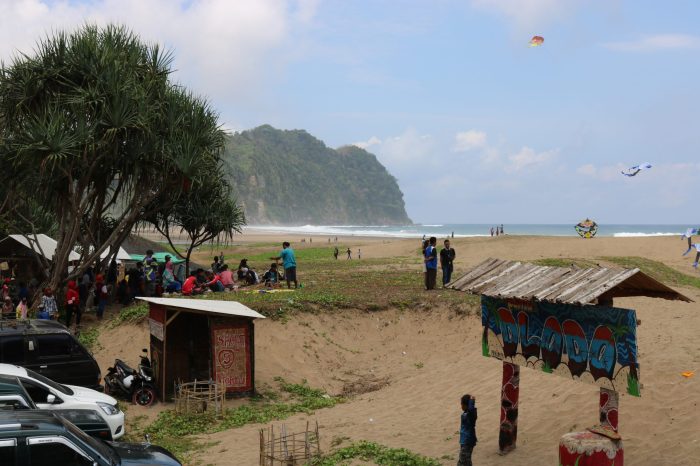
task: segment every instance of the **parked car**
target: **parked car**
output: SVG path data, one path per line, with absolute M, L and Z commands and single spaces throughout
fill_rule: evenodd
M 91 388 L 102 391 L 101 380 L 101 371 L 93 356 L 72 336 L 66 327 L 56 321 L 44 320 L 27 320 L 25 321 L 0 321 L 0 363 L 15 364 L 32 370 L 47 378 L 62 384 L 68 384 Z
M 97 411 L 88 409 L 58 409 L 54 411 L 77 426 L 81 430 L 89 435 L 101 440 L 113 440 L 111 428 Z M 0 375 L 0 410 L 36 410 L 38 408 L 24 388 L 21 382 L 16 376 L 4 375 Z
M 29 369 L 9 364 L 0 364 L 0 375 L 10 375 L 18 378 L 34 403 L 41 409 L 87 409 L 96 410 L 109 426 L 113 438 L 117 439 L 124 435 L 124 414 L 119 408 L 115 399 L 109 395 L 87 388 L 70 385 L 59 384 Z
M 180 462 L 167 450 L 147 443 L 141 444 L 99 441 L 87 435 L 70 422 L 49 411 L 0 411 L 0 465 L 9 466 L 145 466 L 153 465 L 166 466 L 181 466 Z

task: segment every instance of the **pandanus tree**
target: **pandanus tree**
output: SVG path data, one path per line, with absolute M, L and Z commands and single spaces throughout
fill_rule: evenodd
M 240 233 L 242 227 L 245 223 L 245 215 L 231 195 L 231 188 L 221 175 L 215 172 L 212 177 L 203 182 L 192 182 L 167 209 L 156 211 L 144 219 L 146 224 L 153 226 L 166 238 L 177 255 L 185 260 L 185 270 L 189 275 L 191 254 L 198 247 L 208 242 L 230 240 L 234 233 Z M 172 238 L 183 233 L 187 236 L 187 248 L 184 254 L 178 250 Z
M 55 238 L 58 242 L 47 282 L 53 288 L 81 274 L 107 250 L 113 255 L 138 221 L 154 210 L 167 210 L 169 203 L 179 199 L 184 187 L 202 182 L 218 170 L 224 135 L 218 125 L 218 117 L 206 100 L 196 97 L 170 80 L 172 55 L 156 45 L 146 44 L 124 27 L 111 25 L 103 28 L 87 25 L 72 33 L 58 32 L 40 41 L 32 54 L 20 54 L 0 67 L 0 178 L 7 196 L 0 204 L 0 216 L 18 232 L 31 227 L 15 216 L 17 206 L 31 201 L 51 213 L 56 222 Z M 80 265 L 67 275 L 69 253 L 77 247 L 81 255 Z

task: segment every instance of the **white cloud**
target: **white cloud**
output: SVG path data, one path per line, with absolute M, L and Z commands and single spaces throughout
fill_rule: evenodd
M 549 161 L 556 157 L 559 151 L 557 149 L 541 152 L 537 152 L 531 148 L 524 146 L 518 152 L 509 156 L 508 159 L 509 163 L 504 167 L 506 171 L 511 172 L 520 171 L 524 169 L 538 165 Z
M 375 136 L 371 136 L 367 141 L 362 141 L 353 143 L 352 145 L 354 145 L 363 149 L 367 149 L 370 147 L 378 145 L 382 143 L 382 140 Z
M 206 0 L 176 1 L 168 0 L 96 0 L 83 3 L 79 2 L 39 0 L 1 0 L 0 5 L 0 58 L 6 61 L 18 51 L 31 52 L 38 40 L 57 30 L 72 30 L 86 23 L 103 25 L 111 22 L 124 24 L 147 41 L 159 43 L 174 51 L 175 78 L 197 93 L 208 95 L 213 100 L 232 98 L 248 98 L 255 94 L 254 89 L 266 80 L 279 75 L 279 69 L 290 60 L 291 52 L 296 50 L 298 33 L 308 27 L 316 12 L 318 0 L 258 0 L 254 1 Z
M 658 34 L 643 37 L 636 40 L 605 43 L 603 46 L 609 49 L 614 50 L 628 52 L 636 52 L 681 49 L 700 49 L 700 36 L 684 34 Z
M 594 165 L 590 164 L 586 164 L 577 168 L 576 171 L 578 173 L 587 176 L 595 176 L 597 172 L 596 168 Z
M 453 149 L 456 152 L 464 152 L 476 149 L 484 148 L 486 145 L 486 133 L 484 132 L 472 129 L 464 132 L 457 133 L 455 137 L 455 143 Z
M 514 22 L 519 29 L 526 30 L 532 30 L 542 27 L 551 22 L 564 18 L 573 12 L 582 2 L 577 0 L 471 0 L 472 7 L 501 14 Z

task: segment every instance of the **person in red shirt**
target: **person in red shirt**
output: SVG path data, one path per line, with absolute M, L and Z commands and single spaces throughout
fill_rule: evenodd
M 203 292 L 202 288 L 198 285 L 197 280 L 196 272 L 192 271 L 189 276 L 185 281 L 182 287 L 182 294 L 186 296 L 192 296 L 190 295 L 200 294 Z
M 68 288 L 65 295 L 66 315 L 66 327 L 70 327 L 73 315 L 75 312 L 76 320 L 76 326 L 80 325 L 82 311 L 80 307 L 80 300 L 77 283 L 72 280 L 68 282 Z
M 226 289 L 234 289 L 235 281 L 234 277 L 233 272 L 229 269 L 227 264 L 224 264 L 220 273 L 219 274 L 222 283 Z

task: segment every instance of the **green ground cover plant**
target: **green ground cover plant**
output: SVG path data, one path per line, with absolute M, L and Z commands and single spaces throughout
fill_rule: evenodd
M 669 286 L 687 286 L 696 288 L 700 288 L 700 277 L 688 275 L 658 261 L 636 256 L 608 256 L 601 259 L 619 266 L 627 268 L 638 268 L 643 272 Z
M 295 414 L 302 413 L 311 414 L 320 409 L 332 407 L 346 400 L 341 397 L 329 395 L 322 390 L 310 387 L 306 381 L 299 383 L 290 383 L 279 377 L 276 380 L 279 390 L 278 395 L 267 397 L 256 397 L 251 402 L 241 406 L 226 409 L 221 418 L 217 418 L 211 413 L 179 415 L 172 409 L 162 411 L 148 427 L 132 426 L 132 436 L 139 438 L 145 433 L 149 434 L 153 443 L 160 445 L 170 450 L 180 459 L 186 459 L 201 449 L 202 445 L 189 436 L 218 432 L 252 423 L 267 423 L 272 421 L 285 419 Z
M 347 446 L 339 449 L 328 455 L 313 460 L 308 464 L 311 466 L 336 466 L 352 464 L 352 460 L 362 460 L 376 465 L 385 466 L 394 466 L 398 465 L 407 466 L 441 466 L 442 464 L 439 460 L 432 458 L 423 456 L 403 448 L 392 448 L 372 442 L 366 441 L 359 441 Z

